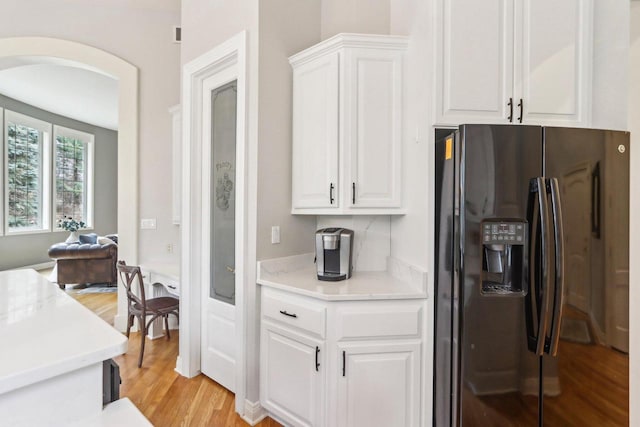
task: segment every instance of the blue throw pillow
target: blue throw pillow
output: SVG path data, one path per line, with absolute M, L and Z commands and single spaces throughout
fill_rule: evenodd
M 82 244 L 96 244 L 97 242 L 97 234 L 93 233 L 89 234 L 80 234 L 79 237 L 79 242 Z

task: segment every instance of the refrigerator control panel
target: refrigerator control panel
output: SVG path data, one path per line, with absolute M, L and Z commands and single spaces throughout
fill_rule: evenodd
M 482 223 L 483 241 L 484 244 L 501 244 L 508 243 L 514 245 L 523 245 L 525 241 L 526 231 L 526 222 L 501 222 L 485 221 Z
M 481 222 L 482 243 L 482 253 L 481 294 L 485 296 L 524 296 L 527 292 L 527 285 L 524 270 L 527 261 L 528 245 L 528 222 L 520 218 L 501 218 L 499 219 L 488 219 Z

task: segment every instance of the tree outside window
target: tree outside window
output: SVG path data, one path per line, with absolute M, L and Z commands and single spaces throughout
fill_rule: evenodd
M 5 115 L 6 161 L 5 165 L 7 169 L 5 190 L 6 204 L 6 225 L 8 233 L 17 232 L 24 232 L 47 229 L 49 225 L 48 217 L 49 179 L 46 175 L 50 170 L 48 166 L 50 125 L 26 116 L 6 110 Z
M 58 126 L 54 126 L 55 142 L 55 152 L 54 156 L 55 168 L 55 212 L 54 223 L 58 224 L 63 217 L 70 217 L 78 221 L 82 221 L 91 227 L 92 221 L 91 209 L 92 205 L 92 176 L 91 172 L 93 167 L 93 135 Z

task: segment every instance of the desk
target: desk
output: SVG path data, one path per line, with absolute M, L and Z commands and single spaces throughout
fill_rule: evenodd
M 87 420 L 101 420 L 105 414 L 102 404 L 102 362 L 125 352 L 127 348 L 127 338 L 85 307 L 33 270 L 0 271 L 0 342 L 2 346 L 0 353 L 0 419 L 3 425 L 20 426 L 46 425 L 50 426 L 82 424 Z M 143 425 L 146 420 L 138 411 L 133 417 L 132 425 Z M 120 407 L 128 411 L 133 406 L 124 402 L 112 408 Z
M 180 299 L 180 279 L 179 268 L 176 266 L 161 264 L 147 263 L 140 266 L 145 284 L 145 293 L 149 299 L 164 296 L 171 296 Z M 151 339 L 156 339 L 164 336 L 162 318 L 159 318 L 153 322 L 149 329 L 147 336 Z M 169 329 L 179 329 L 179 325 L 174 315 L 169 317 Z M 157 283 L 161 285 L 151 286 Z

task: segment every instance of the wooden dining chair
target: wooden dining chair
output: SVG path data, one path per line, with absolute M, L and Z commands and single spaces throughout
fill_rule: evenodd
M 126 288 L 128 304 L 128 310 L 126 337 L 129 337 L 130 331 L 135 317 L 137 317 L 141 336 L 141 345 L 138 366 L 140 368 L 142 363 L 145 345 L 145 339 L 149 327 L 153 321 L 160 317 L 164 318 L 165 332 L 167 339 L 170 339 L 170 335 L 168 323 L 168 316 L 173 313 L 179 320 L 179 299 L 166 296 L 146 299 L 142 273 L 139 266 L 128 266 L 124 261 L 120 260 L 116 265 L 121 281 Z M 138 286 L 137 292 L 133 289 L 136 282 Z M 148 320 L 146 320 L 148 316 L 152 317 Z

